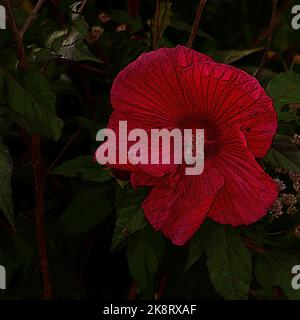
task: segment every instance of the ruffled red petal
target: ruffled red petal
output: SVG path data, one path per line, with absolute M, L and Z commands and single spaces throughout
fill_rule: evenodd
M 165 236 L 169 238 L 174 244 L 183 245 L 197 230 L 205 218 L 217 194 L 223 185 L 224 179 L 217 169 L 210 166 L 209 165 L 201 176 L 187 176 L 182 172 L 177 172 L 167 178 L 161 179 L 159 183 L 156 183 L 149 195 L 142 205 L 146 217 L 154 228 L 163 232 Z
M 131 164 L 129 160 L 127 164 L 122 164 L 118 162 L 120 152 L 126 153 L 135 142 L 127 142 L 127 145 L 121 144 L 119 134 L 119 127 L 120 121 L 124 121 L 128 119 L 128 115 L 121 112 L 115 110 L 111 116 L 109 123 L 107 128 L 113 130 L 116 134 L 116 144 L 117 142 L 116 150 L 116 154 L 117 164 L 108 164 L 112 168 L 126 170 L 133 172 L 137 172 L 147 174 L 156 177 L 161 177 L 168 173 L 172 172 L 177 168 L 177 164 L 172 163 L 168 164 L 162 164 L 162 154 L 160 151 L 159 158 L 159 164 L 150 164 L 151 154 L 151 149 L 147 144 L 148 152 L 149 164 Z M 132 129 L 141 128 L 136 121 L 132 120 L 127 122 L 127 128 L 128 134 Z M 146 128 L 148 129 L 144 129 L 147 133 L 150 141 L 150 129 Z M 171 150 L 170 159 L 172 159 L 172 149 Z M 127 139 L 127 137 L 124 138 Z
M 277 185 L 263 170 L 256 162 L 252 154 L 242 141 L 240 136 L 240 132 L 238 128 L 233 127 L 224 129 L 220 138 L 223 144 L 222 150 L 214 160 L 214 163 L 218 168 L 224 178 L 224 185 L 216 197 L 215 201 L 207 215 L 214 220 L 223 224 L 229 224 L 233 226 L 246 225 L 253 223 L 263 217 L 271 207 L 278 195 L 278 189 Z
M 119 73 L 113 84 L 111 94 L 111 100 L 113 107 L 117 110 L 127 114 L 127 120 L 138 122 L 141 127 L 146 128 L 171 128 L 176 127 L 177 122 L 186 115 L 186 104 L 181 93 L 181 85 L 178 76 L 179 71 L 196 63 L 213 62 L 210 58 L 193 50 L 178 46 L 172 49 L 164 48 L 158 50 L 143 54 L 136 60 Z
M 182 82 L 183 94 L 186 100 L 186 110 L 193 110 L 193 117 L 200 122 L 205 121 L 222 130 L 224 128 L 236 124 L 240 124 L 247 141 L 248 147 L 252 152 L 256 158 L 264 157 L 270 147 L 272 140 L 277 128 L 277 116 L 273 106 L 273 101 L 265 92 L 256 79 L 246 73 L 231 66 L 217 63 L 205 63 L 201 64 L 196 64 L 182 71 L 179 76 Z

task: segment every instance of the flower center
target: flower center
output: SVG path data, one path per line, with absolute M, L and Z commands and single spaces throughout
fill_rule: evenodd
M 179 124 L 179 128 L 182 130 L 187 129 L 192 129 L 193 138 L 193 142 L 192 149 L 196 151 L 196 129 L 203 129 L 204 131 L 204 158 L 206 159 L 210 159 L 214 157 L 218 152 L 220 148 L 220 145 L 218 139 L 219 135 L 219 131 L 216 126 L 209 122 L 205 121 L 197 121 L 188 119 L 188 120 L 183 121 Z

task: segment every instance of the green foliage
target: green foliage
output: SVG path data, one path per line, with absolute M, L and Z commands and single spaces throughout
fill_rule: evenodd
M 109 169 L 105 167 L 101 168 L 99 164 L 94 160 L 93 160 L 92 156 L 81 156 L 74 159 L 64 162 L 62 165 L 54 169 L 52 173 L 54 174 L 61 175 L 67 177 L 74 177 L 81 178 L 84 180 L 90 181 L 103 182 L 108 181 L 112 179 L 112 175 Z
M 207 263 L 211 280 L 216 290 L 220 294 L 226 299 L 234 299 L 240 300 L 248 298 L 250 283 L 252 279 L 252 265 L 251 256 L 242 239 L 239 230 L 227 226 L 217 225 L 210 234 L 209 240 L 207 244 Z
M 289 104 L 296 103 L 300 103 L 300 75 L 295 72 L 292 71 L 288 72 L 279 74 L 271 80 L 268 89 L 268 93 L 273 97 L 275 104 L 276 111 L 280 111 L 283 106 Z
M 284 112 L 283 107 L 287 105 L 292 104 L 300 103 L 300 75 L 295 72 L 291 71 L 289 72 L 279 74 L 272 79 L 268 87 L 268 92 L 270 96 L 274 98 L 274 105 L 278 113 L 278 119 L 284 121 L 291 121 L 296 119 L 296 114 L 293 110 L 289 109 Z
M 0 73 L 5 75 L 7 83 L 7 94 L 8 106 L 19 125 L 29 130 L 33 133 L 37 133 L 47 138 L 58 140 L 61 134 L 61 130 L 63 126 L 63 121 L 57 117 L 55 109 L 55 103 L 56 99 L 55 95 L 51 90 L 47 81 L 40 73 L 33 71 L 24 72 L 26 71 L 11 72 L 4 69 L 0 68 Z
M 117 187 L 116 204 L 116 222 L 113 236 L 111 249 L 113 250 L 117 249 L 120 245 L 129 235 L 133 234 L 137 231 L 144 228 L 147 224 L 141 205 L 142 200 L 145 198 L 145 194 L 144 190 L 135 190 L 128 186 L 126 186 L 124 190 L 120 187 Z
M 187 270 L 205 253 L 207 242 L 208 235 L 212 232 L 213 232 L 214 225 L 211 221 L 207 219 L 193 237 L 190 244 L 189 249 L 185 270 Z
M 65 227 L 67 233 L 71 235 L 76 235 L 87 232 L 94 228 L 101 222 L 111 213 L 112 207 L 110 202 L 105 195 L 107 190 L 98 187 L 83 190 L 78 193 L 73 201 L 62 214 L 61 219 L 62 222 Z
M 162 235 L 158 232 L 154 231 L 151 226 L 147 226 L 147 227 L 139 231 L 129 239 L 127 250 L 128 263 L 130 271 L 133 277 L 138 283 L 144 298 L 153 298 L 155 274 L 160 262 L 164 249 L 164 241 Z
M 278 250 L 274 250 L 272 251 L 257 255 L 255 261 L 255 272 L 257 279 L 262 286 L 268 290 L 268 292 L 273 292 L 274 288 L 278 286 L 283 289 L 287 297 L 293 300 L 300 300 L 300 294 L 299 290 L 294 290 L 291 284 L 293 275 L 291 273 L 293 266 L 299 264 L 299 259 L 294 256 Z
M 228 50 L 216 52 L 218 57 L 223 63 L 230 64 L 240 60 L 254 53 L 256 53 L 261 51 L 265 48 L 262 47 L 258 48 L 243 50 Z
M 12 171 L 13 167 L 11 158 L 10 157 L 9 152 L 0 135 L 0 208 L 12 226 L 14 223 L 14 214 L 12 198 L 11 181 Z
M 300 173 L 300 150 L 292 141 L 288 136 L 277 135 L 274 140 L 271 148 L 265 159 L 275 168 L 281 168 L 289 171 L 296 172 Z
M 85 43 L 85 39 L 88 33 L 89 27 L 86 21 L 82 18 L 79 17 L 72 22 L 69 28 L 65 28 L 64 30 L 56 31 L 51 35 L 47 41 L 47 48 L 56 53 L 60 58 L 75 61 L 85 61 L 102 62 L 98 59 L 89 51 L 87 44 Z

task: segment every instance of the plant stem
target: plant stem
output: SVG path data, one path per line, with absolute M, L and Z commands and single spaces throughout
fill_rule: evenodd
M 31 137 L 31 145 L 32 165 L 34 177 L 35 189 L 35 207 L 36 231 L 39 255 L 40 263 L 40 269 L 43 281 L 43 297 L 48 300 L 52 298 L 52 287 L 48 267 L 48 259 L 46 241 L 46 236 L 44 220 L 45 199 L 44 198 L 44 181 L 43 166 L 41 154 L 41 141 L 38 135 L 33 134 Z M 26 70 L 29 66 L 26 57 L 23 39 L 24 33 L 37 17 L 38 12 L 46 0 L 39 0 L 37 4 L 28 18 L 20 30 L 18 28 L 15 21 L 11 4 L 9 0 L 5 0 L 4 4 L 6 9 L 8 22 L 13 36 L 14 41 L 17 47 L 17 54 L 19 62 L 19 68 Z
M 39 0 L 38 2 L 25 22 L 20 31 L 22 37 L 27 30 L 32 24 L 36 19 L 38 17 L 38 13 L 46 1 L 47 0 Z
M 82 131 L 83 127 L 80 127 L 71 138 L 63 148 L 56 158 L 55 159 L 50 165 L 48 171 L 47 169 L 47 174 L 51 174 L 51 173 L 53 169 L 57 163 L 59 161 L 66 151 L 72 144 Z
M 261 73 L 263 69 L 265 64 L 268 57 L 268 52 L 269 52 L 272 40 L 272 35 L 274 27 L 275 21 L 277 4 L 277 0 L 273 0 L 272 7 L 272 13 L 269 30 L 267 39 L 267 43 L 265 47 L 264 53 L 259 67 L 255 72 L 253 75 L 254 77 L 258 78 Z
M 36 135 L 32 135 L 32 164 L 34 176 L 35 184 L 35 209 L 36 231 L 37 239 L 40 264 L 40 268 L 42 276 L 44 289 L 43 292 L 43 296 L 46 301 L 52 299 L 52 288 L 49 273 L 48 258 L 46 242 L 46 237 L 44 215 L 45 205 L 44 192 L 44 188 L 45 180 L 42 160 L 41 153 L 40 137 Z
M 14 41 L 17 47 L 17 54 L 19 62 L 19 67 L 22 69 L 26 69 L 28 68 L 28 64 L 26 59 L 25 50 L 23 42 L 23 36 L 21 32 L 19 30 L 17 26 L 15 21 L 11 4 L 9 0 L 4 0 L 4 4 L 6 11 L 8 23 L 11 30 Z
M 156 9 L 154 19 L 154 25 L 153 36 L 153 40 L 152 49 L 154 50 L 158 48 L 159 35 L 159 31 L 160 13 L 160 0 L 156 0 Z
M 187 47 L 190 48 L 192 47 L 193 43 L 198 31 L 200 22 L 205 6 L 206 6 L 207 0 L 200 0 L 196 15 L 192 28 L 189 39 L 187 43 Z

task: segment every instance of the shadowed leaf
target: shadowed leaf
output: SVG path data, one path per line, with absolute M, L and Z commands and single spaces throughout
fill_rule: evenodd
M 286 170 L 300 173 L 300 150 L 292 141 L 288 136 L 276 135 L 275 139 L 269 152 L 265 158 L 266 161 L 276 168 L 281 168 Z
M 154 284 L 154 280 L 156 271 L 158 267 L 164 250 L 164 240 L 162 235 L 158 232 L 154 231 L 150 225 L 143 229 L 139 231 L 129 238 L 129 241 L 127 249 L 127 255 L 129 268 L 132 275 L 137 282 L 143 294 L 143 298 L 153 298 Z
M 47 81 L 40 73 L 33 71 L 20 71 L 16 73 L 11 73 L 1 68 L 0 67 L 0 72 L 4 73 L 7 79 L 8 95 L 8 105 L 19 125 L 29 130 L 33 133 L 37 133 L 47 138 L 58 140 L 61 134 L 61 130 L 63 126 L 63 121 L 56 116 L 55 104 L 56 98 L 55 94 L 51 91 Z
M 74 177 L 81 178 L 84 180 L 90 181 L 103 182 L 108 181 L 112 179 L 109 168 L 104 167 L 99 165 L 96 161 L 94 161 L 92 155 L 88 156 L 81 156 L 71 160 L 65 162 L 60 166 L 55 168 L 52 172 L 54 174 L 60 175 L 68 177 Z
M 61 220 L 65 227 L 68 234 L 75 234 L 73 235 L 84 233 L 89 231 L 96 226 L 108 216 L 112 211 L 112 207 L 110 202 L 105 194 L 105 189 L 101 188 L 93 188 L 91 189 L 83 190 L 78 193 L 72 203 L 70 204 L 61 217 Z
M 218 51 L 217 53 L 218 57 L 222 60 L 223 63 L 230 64 L 246 57 L 252 54 L 263 50 L 264 48 L 265 47 L 260 47 L 258 48 L 242 50 L 236 50 Z
M 270 290 L 276 286 L 280 286 L 284 291 L 284 293 L 291 299 L 300 300 L 300 291 L 293 288 L 291 284 L 292 279 L 294 275 L 291 273 L 293 266 L 299 264 L 299 258 L 288 253 L 276 250 L 273 250 L 263 254 L 257 255 L 255 262 L 255 272 L 257 279 L 264 289 L 268 289 Z
M 8 149 L 3 142 L 0 135 L 0 210 L 2 210 L 4 214 L 10 223 L 10 224 L 14 226 L 14 216 L 12 199 L 11 180 L 12 171 L 13 167 L 11 158 L 10 157 Z
M 186 271 L 200 258 L 205 251 L 205 249 L 208 233 L 213 229 L 214 225 L 211 220 L 207 219 L 206 219 L 202 226 L 200 228 L 196 233 L 191 240 L 190 246 L 189 247 L 189 251 L 187 260 L 185 270 Z
M 123 188 L 119 187 L 117 188 L 116 209 L 117 218 L 114 232 L 112 242 L 111 250 L 115 250 L 128 236 L 145 227 L 147 224 L 143 211 L 141 207 L 141 203 L 145 197 L 145 194 L 143 190 L 135 190 L 128 185 Z
M 207 246 L 207 256 L 208 254 L 207 264 L 211 280 L 217 292 L 226 299 L 231 300 L 243 300 L 248 299 L 249 288 L 252 277 L 252 264 L 250 252 L 246 248 L 238 230 L 228 226 L 220 225 L 216 225 L 214 229 L 210 233 L 210 237 Z

